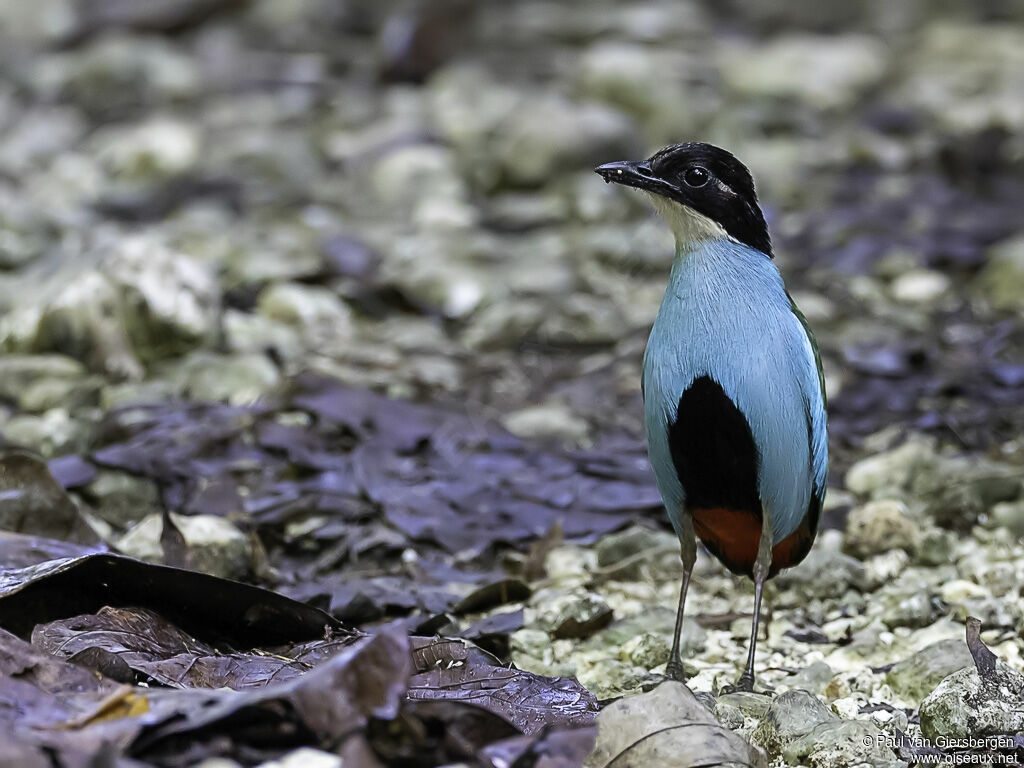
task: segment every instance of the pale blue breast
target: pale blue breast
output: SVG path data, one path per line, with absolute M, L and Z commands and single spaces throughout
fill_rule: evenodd
M 714 378 L 747 419 L 759 454 L 758 485 L 763 507 L 772 517 L 773 540 L 777 543 L 794 531 L 806 513 L 812 492 L 824 487 L 827 464 L 824 404 L 811 343 L 793 308 L 775 264 L 764 254 L 725 238 L 706 242 L 689 252 L 677 255 L 665 295 L 647 345 L 644 358 L 644 413 L 649 453 L 657 483 L 672 522 L 676 528 L 686 499 L 669 452 L 667 427 L 674 419 L 681 395 L 698 376 Z

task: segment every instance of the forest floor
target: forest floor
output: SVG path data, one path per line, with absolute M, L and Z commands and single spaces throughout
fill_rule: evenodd
M 640 2 L 445 2 L 399 7 L 367 1 L 211 0 L 88 3 L 0 1 L 0 531 L 0 735 L 0 765 L 76 765 L 101 752 L 110 765 L 239 765 L 532 766 L 654 764 L 665 752 L 749 765 L 899 766 L 934 757 L 1010 764 L 1021 756 L 1024 601 L 1024 144 L 1024 31 L 984 9 L 931 18 L 923 6 L 872 14 L 866 4 L 712 4 Z M 820 343 L 829 399 L 830 480 L 819 538 L 806 562 L 771 581 L 757 666 L 764 695 L 722 694 L 745 660 L 753 588 L 701 551 L 683 628 L 688 689 L 663 682 L 681 568 L 642 443 L 639 361 L 672 261 L 671 236 L 639 197 L 601 182 L 591 167 L 694 138 L 731 148 L 754 171 L 781 270 Z

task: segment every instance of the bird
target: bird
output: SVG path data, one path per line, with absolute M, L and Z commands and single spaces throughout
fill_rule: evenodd
M 746 664 L 735 685 L 725 686 L 728 691 L 754 691 L 754 665 L 764 583 L 782 569 L 795 566 L 807 556 L 816 536 L 827 484 L 828 460 L 825 383 L 817 343 L 805 317 L 794 302 L 775 263 L 771 239 L 750 172 L 731 152 L 705 142 L 670 144 L 643 161 L 610 162 L 594 169 L 606 181 L 643 191 L 675 236 L 675 251 L 668 284 L 647 341 L 642 362 L 641 389 L 648 454 L 659 492 L 679 542 L 683 569 L 672 646 L 665 673 L 671 679 L 686 681 L 679 649 L 685 604 L 696 555 L 696 538 L 729 570 L 754 580 L 753 616 Z

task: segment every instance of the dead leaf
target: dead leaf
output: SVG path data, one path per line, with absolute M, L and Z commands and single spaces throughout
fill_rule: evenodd
M 323 637 L 326 630 L 345 632 L 339 623 L 328 614 L 265 589 L 196 572 L 143 562 L 111 553 L 94 553 L 48 561 L 17 569 L 0 571 L 0 626 L 22 637 L 29 637 L 35 625 L 67 617 L 96 612 L 105 606 L 143 606 L 151 609 L 186 631 L 214 642 L 226 642 L 239 647 L 253 647 Z
M 263 687 L 272 682 L 282 682 L 299 676 L 310 669 L 311 665 L 282 656 L 256 652 L 242 653 L 222 653 L 212 646 L 188 635 L 155 613 L 146 609 L 104 607 L 96 614 L 83 615 L 36 626 L 32 634 L 33 645 L 74 663 L 95 668 L 109 677 L 128 682 L 145 681 L 178 688 L 231 688 L 236 690 Z M 111 675 L 111 659 L 135 673 L 126 680 L 123 674 Z
M 767 768 L 767 758 L 759 749 L 747 743 L 741 736 L 721 726 L 712 714 L 696 698 L 686 685 L 668 680 L 648 693 L 620 699 L 603 710 L 597 719 L 599 732 L 594 749 L 585 762 L 585 768 L 628 768 L 632 766 L 658 766 L 662 768 L 696 768 L 700 766 L 743 766 L 747 768 Z
M 472 704 L 498 714 L 526 735 L 535 734 L 546 728 L 588 725 L 593 722 L 598 710 L 596 699 L 573 678 L 549 678 L 513 668 L 496 665 L 489 656 L 465 643 L 453 640 L 438 640 L 421 645 L 414 653 L 418 673 L 410 679 L 408 695 L 410 699 L 455 701 Z

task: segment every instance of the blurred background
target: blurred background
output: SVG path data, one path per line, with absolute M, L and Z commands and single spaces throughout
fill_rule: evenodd
M 833 450 L 840 468 L 880 429 L 928 431 L 964 451 L 1020 457 L 1024 412 L 1024 3 L 1002 0 L 970 3 L 794 0 L 713 2 L 489 0 L 1 0 L 0 5 L 0 346 L 0 428 L 8 441 L 56 456 L 88 449 L 101 414 L 124 403 L 176 399 L 251 403 L 305 369 L 399 397 L 456 403 L 472 415 L 501 420 L 513 433 L 581 446 L 639 436 L 638 369 L 644 338 L 659 303 L 672 253 L 670 237 L 639 196 L 602 184 L 590 169 L 603 161 L 643 157 L 670 141 L 707 140 L 733 150 L 755 173 L 783 273 L 822 343 L 831 404 Z

